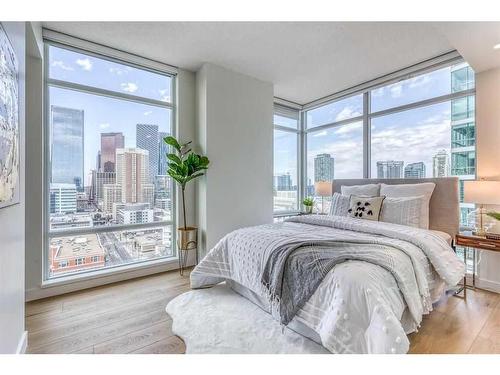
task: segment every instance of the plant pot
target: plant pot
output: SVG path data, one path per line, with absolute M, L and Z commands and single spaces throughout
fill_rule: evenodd
M 197 233 L 198 227 L 188 227 L 184 228 L 177 228 L 177 244 L 179 250 L 193 250 L 197 248 Z
M 305 213 L 310 214 L 312 213 L 313 206 L 304 206 Z

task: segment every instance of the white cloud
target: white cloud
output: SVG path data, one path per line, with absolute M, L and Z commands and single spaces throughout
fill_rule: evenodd
M 159 93 L 161 97 L 160 101 L 165 101 L 170 102 L 171 100 L 170 95 L 166 95 L 169 94 L 169 90 L 167 89 L 161 89 L 160 88 Z
M 66 65 L 63 61 L 59 60 L 54 60 L 51 64 L 51 66 L 60 68 L 64 70 L 71 71 L 75 70 L 74 69 L 73 67 Z
M 341 126 L 337 129 L 335 130 L 334 134 L 339 135 L 346 134 L 357 131 L 361 129 L 362 129 L 362 124 L 361 122 L 357 122 L 357 123 L 346 125 Z
M 312 133 L 313 138 L 314 137 L 320 137 L 325 136 L 327 135 L 327 131 L 325 130 L 323 130 L 318 132 Z
M 431 81 L 431 77 L 430 79 L 429 75 L 422 75 L 413 78 L 409 80 L 408 86 L 411 88 L 415 88 L 423 86 L 427 84 Z
M 139 88 L 137 84 L 130 82 L 126 82 L 128 83 L 121 83 L 121 86 L 122 90 L 127 92 L 132 93 L 136 92 L 138 89 Z
M 108 68 L 108 71 L 113 74 L 120 75 L 126 74 L 132 69 L 129 67 L 122 68 L 120 67 L 112 67 Z
M 154 112 L 152 111 L 146 111 L 145 113 L 144 111 L 144 116 L 148 116 L 152 114 Z
M 399 83 L 398 83 L 391 85 L 390 89 L 391 97 L 396 98 L 400 97 L 402 94 L 403 88 L 403 84 Z
M 335 120 L 336 121 L 341 121 L 350 118 L 354 117 L 359 116 L 362 114 L 358 110 L 353 108 L 354 107 L 347 106 L 349 107 L 346 107 L 336 115 Z
M 88 58 L 83 58 L 85 59 L 78 59 L 76 60 L 76 64 L 80 66 L 83 70 L 89 71 L 91 70 L 93 65 L 92 61 Z
M 99 128 L 103 130 L 109 128 L 110 126 L 110 124 L 108 123 L 102 123 L 98 126 L 101 127 Z

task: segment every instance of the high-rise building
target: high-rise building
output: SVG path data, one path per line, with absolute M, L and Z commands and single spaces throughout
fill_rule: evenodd
M 153 182 L 154 178 L 158 173 L 159 151 L 159 140 L 158 125 L 148 124 L 136 124 L 136 147 L 140 149 L 148 151 L 148 171 L 149 169 L 148 178 L 149 182 Z
M 57 183 L 50 183 L 50 214 L 62 214 L 75 213 L 77 210 L 77 190 L 75 184 Z
M 116 150 L 116 183 L 111 185 L 103 184 L 103 208 L 105 212 L 109 213 L 114 211 L 113 205 L 119 203 L 147 203 L 151 209 L 154 205 L 154 185 L 149 182 L 149 164 L 148 151 L 137 148 L 122 148 Z
M 459 176 L 460 198 L 460 202 L 463 202 L 463 184 L 465 180 L 473 180 L 476 176 L 476 171 L 475 167 L 476 161 L 475 144 L 476 146 L 475 127 L 475 95 L 464 97 L 451 100 L 451 176 Z M 464 63 L 452 67 L 451 72 L 451 89 L 452 93 L 474 88 L 475 84 L 474 72 L 471 67 Z M 470 211 L 474 209 L 474 204 L 461 203 L 461 224 L 467 224 L 467 216 Z
M 90 197 L 92 201 L 97 202 L 101 202 L 104 196 L 103 193 L 103 186 L 106 184 L 116 184 L 116 172 L 104 172 L 100 171 L 92 170 L 91 190 Z
M 388 178 L 403 178 L 403 171 L 404 161 L 396 161 L 390 160 L 388 161 L 377 161 L 376 165 L 377 167 L 377 178 L 381 179 Z
M 293 190 L 291 177 L 289 173 L 281 175 L 279 175 L 275 176 L 275 187 L 276 191 L 289 191 Z
M 122 202 L 122 190 L 120 185 L 114 184 L 104 184 L 103 187 L 103 203 L 102 208 L 105 213 L 109 214 L 113 213 L 114 204 Z
M 334 178 L 334 158 L 329 154 L 325 153 L 323 154 L 319 154 L 315 157 L 314 162 L 314 178 L 315 182 L 322 181 L 332 181 Z
M 166 132 L 160 132 L 158 133 L 159 137 L 158 144 L 159 149 L 158 158 L 158 170 L 157 174 L 160 175 L 167 175 L 168 166 L 167 157 L 168 150 L 169 146 L 162 140 L 170 134 Z
M 447 151 L 443 149 L 439 151 L 433 157 L 433 177 L 435 178 L 444 177 L 448 177 L 450 173 L 450 160 L 449 155 Z
M 134 203 L 132 204 L 117 204 L 115 208 L 116 210 L 116 219 L 118 223 L 123 224 L 136 224 L 152 222 L 154 221 L 154 211 L 150 207 L 148 203 Z
M 72 184 L 79 183 L 76 187 L 79 191 L 83 191 L 84 161 L 84 111 L 76 109 L 57 106 L 51 106 L 50 116 L 51 136 L 52 141 L 51 146 L 51 183 L 57 183 Z
M 425 178 L 426 176 L 426 168 L 424 163 L 422 162 L 414 162 L 416 163 L 411 163 L 406 165 L 404 169 L 404 178 Z
M 125 139 L 122 133 L 118 132 L 119 133 L 114 132 L 112 133 L 101 133 L 101 141 L 100 160 L 100 164 L 101 172 L 115 172 L 116 156 L 116 149 L 120 148 L 124 148 Z

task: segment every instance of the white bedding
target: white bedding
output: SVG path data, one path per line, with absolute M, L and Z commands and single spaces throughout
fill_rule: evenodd
M 264 259 L 255 249 L 256 235 L 283 236 L 318 235 L 336 238 L 370 239 L 405 248 L 414 265 L 414 275 L 409 276 L 419 280 L 419 289 L 416 300 L 421 302 L 421 315 L 432 311 L 431 303 L 446 284 L 453 285 L 463 276 L 464 267 L 441 236 L 427 230 L 386 223 L 368 222 L 357 219 L 334 217 L 311 218 L 310 221 L 316 225 L 288 222 L 239 230 L 225 237 L 209 253 L 191 273 L 191 283 L 193 288 L 210 286 L 225 280 L 231 280 L 248 289 L 257 296 L 265 309 L 269 310 L 264 293 L 259 285 Z M 418 325 L 410 313 L 395 278 L 388 270 L 368 262 L 352 260 L 336 265 L 328 274 L 316 291 L 291 322 L 291 326 L 303 325 L 317 333 L 323 346 L 334 353 L 406 353 L 410 347 L 406 334 L 415 330 Z M 239 239 L 238 246 L 234 246 L 234 239 Z

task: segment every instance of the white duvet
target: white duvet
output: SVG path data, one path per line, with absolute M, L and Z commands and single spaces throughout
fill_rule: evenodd
M 443 285 L 454 286 L 465 272 L 464 264 L 456 257 L 452 249 L 439 235 L 427 230 L 386 223 L 331 216 L 313 216 L 293 219 L 298 222 L 287 222 L 242 229 L 229 234 L 218 243 L 191 273 L 191 284 L 193 288 L 207 287 L 225 280 L 231 280 L 247 288 L 259 297 L 261 301 L 266 301 L 260 282 L 266 257 L 257 244 L 265 236 L 279 242 L 280 238 L 318 236 L 349 241 L 373 241 L 400 248 L 409 256 L 413 265 L 413 275 L 407 276 L 418 280 L 418 290 L 414 294 L 416 303 L 420 303 L 421 314 L 429 313 L 432 309 L 433 293 L 441 291 Z M 337 265 L 330 271 L 311 298 L 299 311 L 290 324 L 291 328 L 300 323 L 317 333 L 323 346 L 333 353 L 406 353 L 410 347 L 406 334 L 416 330 L 421 319 L 412 317 L 394 276 L 386 269 L 371 263 L 352 260 Z M 372 247 L 377 252 L 378 244 Z M 296 251 L 308 251 L 304 248 Z

